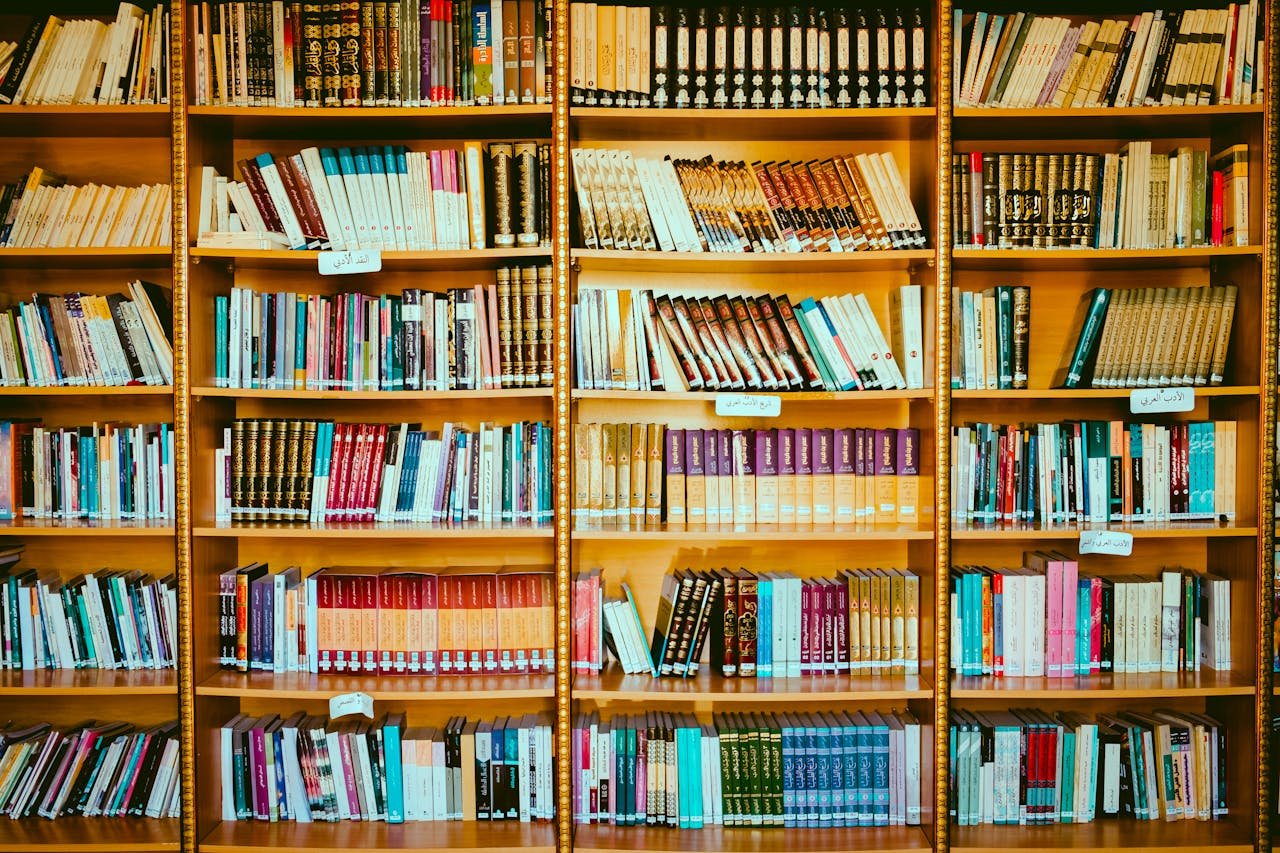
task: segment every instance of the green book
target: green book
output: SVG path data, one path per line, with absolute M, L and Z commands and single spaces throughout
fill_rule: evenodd
M 1081 387 L 1088 363 L 1091 361 L 1105 318 L 1110 296 L 1109 289 L 1099 287 L 1094 289 L 1083 299 L 1077 312 L 1077 325 L 1081 330 L 1066 368 L 1061 387 L 1066 388 L 1076 388 Z
M 1190 246 L 1207 246 L 1206 230 L 1207 206 L 1207 151 L 1198 149 L 1192 152 L 1191 158 L 1192 164 L 1190 189 L 1192 206 Z
M 997 286 L 996 292 L 997 328 L 996 334 L 998 359 L 998 390 L 1011 389 L 1013 385 L 1012 343 L 1013 335 L 1013 313 L 1012 298 L 1013 288 L 1009 286 Z

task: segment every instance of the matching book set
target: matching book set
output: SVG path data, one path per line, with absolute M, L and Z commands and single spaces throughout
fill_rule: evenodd
M 126 186 L 91 183 L 69 185 L 67 178 L 37 165 L 16 182 L 0 185 L 0 248 L 29 249 L 64 248 L 163 248 L 171 245 L 172 216 L 171 187 L 166 183 Z

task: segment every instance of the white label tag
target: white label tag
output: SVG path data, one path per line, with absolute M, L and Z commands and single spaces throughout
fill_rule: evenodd
M 781 412 L 781 398 L 776 395 L 723 394 L 716 396 L 715 409 L 717 416 L 764 417 L 778 417 Z
M 334 719 L 354 714 L 360 714 L 373 720 L 373 699 L 369 694 L 362 692 L 352 692 L 333 696 L 329 701 L 329 716 Z
M 1124 556 L 1130 556 L 1133 548 L 1133 534 L 1125 532 L 1104 530 L 1085 530 L 1080 532 L 1079 551 L 1080 555 L 1093 554 Z
M 345 251 L 320 251 L 317 256 L 319 275 L 340 275 L 379 272 L 382 268 L 382 258 L 379 250 L 362 249 Z
M 1130 392 L 1130 412 L 1136 414 L 1183 412 L 1192 411 L 1195 407 L 1195 389 L 1189 387 L 1175 388 L 1136 389 Z

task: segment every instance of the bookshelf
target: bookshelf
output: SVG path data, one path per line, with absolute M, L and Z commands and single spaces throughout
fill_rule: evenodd
M 930 8 L 931 107 L 778 111 L 615 109 L 570 105 L 568 2 L 555 3 L 553 102 L 509 107 L 300 109 L 194 106 L 187 4 L 171 5 L 171 106 L 0 106 L 0 171 L 7 182 L 37 162 L 76 181 L 173 182 L 173 241 L 162 249 L 0 249 L 0 294 L 11 301 L 39 292 L 108 291 L 138 277 L 170 287 L 174 314 L 174 386 L 0 388 L 0 419 L 36 416 L 51 424 L 173 421 L 179 502 L 174 523 L 0 521 L 0 534 L 25 543 L 24 565 L 51 567 L 68 577 L 110 562 L 178 576 L 181 654 L 177 672 L 3 672 L 0 693 L 8 717 L 70 724 L 90 716 L 146 724 L 181 718 L 185 815 L 179 820 L 0 821 L 0 851 L 191 851 L 223 853 L 431 850 L 627 853 L 922 851 L 1180 850 L 1240 853 L 1272 844 L 1271 651 L 1275 518 L 1270 498 L 1277 385 L 1278 122 L 1274 86 L 1262 104 L 1161 108 L 1002 109 L 952 106 L 953 2 L 940 0 Z M 1053 388 L 1057 359 L 1078 334 L 1070 310 L 1091 287 L 1181 287 L 1221 281 L 1240 287 L 1224 384 L 1196 389 L 1194 409 L 1161 420 L 1233 419 L 1240 426 L 1234 472 L 1238 511 L 1233 522 L 1115 525 L 1134 536 L 1132 557 L 1085 557 L 1082 568 L 1152 577 L 1169 564 L 1216 571 L 1232 581 L 1232 669 L 1221 672 L 1105 674 L 1070 679 L 961 677 L 948 668 L 951 622 L 948 576 L 953 564 L 1020 565 L 1025 550 L 1078 548 L 1079 525 L 952 526 L 950 433 L 954 424 L 1128 418 L 1128 389 Z M 574 823 L 569 761 L 576 714 L 688 713 L 705 723 L 716 713 L 910 709 L 922 726 L 921 826 L 783 830 L 716 827 L 687 831 Z M 329 279 L 316 275 L 316 252 L 215 249 L 194 246 L 201 165 L 231 176 L 235 162 L 263 151 L 292 153 L 305 146 L 373 143 L 433 147 L 474 140 L 535 139 L 551 142 L 552 242 L 548 248 L 382 253 L 382 273 Z M 218 729 L 236 713 L 325 712 L 331 696 L 368 692 L 377 712 L 405 710 L 409 725 L 439 726 L 453 715 L 555 714 L 559 819 L 556 823 L 272 824 L 221 820 Z M 557 575 L 557 674 L 468 677 L 235 672 L 217 665 L 218 574 L 257 559 L 278 566 L 552 565 Z M 704 295 L 782 293 L 798 298 L 862 291 L 886 330 L 893 287 L 922 285 L 926 389 L 787 393 L 775 419 L 718 416 L 715 392 L 594 391 L 574 387 L 569 313 L 580 287 L 650 288 Z M 215 387 L 212 300 L 236 287 L 331 295 L 348 289 L 375 295 L 485 283 L 499 266 L 553 266 L 555 379 L 551 387 L 462 391 L 278 390 Z M 628 582 L 650 631 L 663 577 L 669 569 L 725 565 L 826 577 L 845 567 L 908 568 L 920 577 L 920 674 L 740 680 L 703 671 L 689 680 L 624 675 L 614 664 L 598 674 L 570 670 L 574 572 L 601 567 L 608 595 Z M 421 423 L 548 420 L 553 429 L 556 518 L 547 526 L 338 523 L 232 522 L 215 519 L 213 455 L 234 418 L 302 418 Z M 912 427 L 921 434 L 920 522 L 876 527 L 658 524 L 621 528 L 571 517 L 574 423 L 659 422 L 675 428 Z M 777 159 L 892 150 L 929 239 L 929 248 L 842 254 L 742 255 L 585 249 L 577 236 L 570 153 L 576 147 L 629 149 L 638 156 Z M 1012 706 L 1089 712 L 1166 707 L 1212 714 L 1228 726 L 1231 762 L 1228 820 L 1171 824 L 1126 820 L 1047 826 L 957 826 L 948 819 L 948 726 L 952 709 L 995 710 Z M 1113 151 L 1127 139 L 1155 139 L 1157 146 L 1249 144 L 1252 244 L 1232 247 L 1082 250 L 952 248 L 951 155 L 968 151 Z M 1027 284 L 1032 292 L 1028 389 L 951 390 L 953 290 Z M 111 15 L 115 0 L 40 0 L 31 12 Z M 1277 68 L 1276 7 L 1268 0 L 1267 69 Z M 28 16 L 0 12 L 0 38 L 18 38 Z M 1084 10 L 1104 16 L 1144 7 L 1090 0 Z

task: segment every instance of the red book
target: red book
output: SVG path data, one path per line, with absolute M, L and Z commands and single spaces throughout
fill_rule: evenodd
M 802 676 L 812 674 L 812 651 L 810 645 L 810 622 L 813 617 L 811 611 L 810 603 L 811 599 L 810 591 L 814 581 L 802 581 L 800 604 L 800 672 Z
M 477 578 L 481 593 L 482 621 L 482 668 L 484 672 L 496 672 L 499 668 L 498 608 L 498 577 L 493 574 L 486 574 Z
M 755 575 L 744 569 L 740 569 L 736 574 L 738 579 L 737 586 L 738 601 L 737 606 L 737 650 L 739 675 L 743 677 L 754 677 L 756 673 L 756 662 L 758 631 L 758 581 Z
M 343 504 L 344 489 L 346 472 L 349 466 L 352 424 L 335 423 L 331 453 L 332 455 L 324 520 L 338 520 Z
M 374 437 L 363 504 L 364 510 L 361 520 L 368 522 L 373 522 L 387 464 L 391 462 L 390 453 L 394 453 L 394 442 L 389 448 L 387 439 L 389 430 L 388 424 L 379 424 Z
M 514 575 L 512 586 L 512 603 L 521 627 L 519 634 L 520 639 L 512 643 L 513 647 L 514 668 L 516 672 L 527 673 L 531 670 L 532 651 L 531 647 L 533 611 L 530 605 L 529 589 L 530 584 L 525 575 Z
M 389 674 L 393 672 L 393 648 L 396 643 L 392 628 L 395 618 L 396 603 L 395 578 L 388 574 L 373 577 L 378 607 L 378 617 L 376 625 L 377 635 L 377 653 L 375 661 L 376 667 L 375 671 L 381 674 Z
M 441 613 L 438 592 L 442 585 L 438 576 L 433 574 L 428 574 L 421 577 L 422 635 L 420 657 L 422 671 L 427 674 L 436 674 L 439 664 L 439 644 Z
M 363 671 L 371 673 L 378 672 L 379 642 L 379 616 L 378 575 L 372 574 L 357 577 L 362 596 L 361 602 L 360 647 L 363 653 Z
M 514 576 L 510 574 L 497 574 L 496 579 L 496 597 L 498 665 L 501 672 L 511 672 L 514 667 L 513 652 L 514 630 L 514 621 L 520 614 L 514 612 L 513 593 Z M 576 578 L 574 584 L 575 604 L 578 582 Z
M 359 493 L 358 489 L 365 452 L 367 446 L 366 435 L 368 431 L 368 424 L 349 424 L 349 447 L 346 451 L 348 458 L 344 466 L 340 509 L 336 516 L 338 521 L 348 522 L 353 520 Z
M 1213 171 L 1212 176 L 1211 219 L 1211 246 L 1221 246 L 1223 242 L 1224 194 L 1224 174 L 1220 171 Z
M 836 672 L 847 673 L 851 670 L 850 659 L 850 651 L 848 643 L 849 597 L 849 589 L 847 584 L 833 579 L 831 583 L 834 588 L 836 611 L 833 622 L 834 628 L 833 632 L 836 668 Z
M 1003 462 L 1003 476 L 1002 521 L 1012 521 L 1013 515 L 1015 488 L 1014 449 L 1017 430 L 1012 428 L 1002 439 L 1004 443 Z
M 527 574 L 529 589 L 536 591 L 535 629 L 531 634 L 531 644 L 534 648 L 533 669 L 552 673 L 555 668 L 555 655 L 554 606 L 555 596 L 553 578 L 551 573 L 544 571 Z

